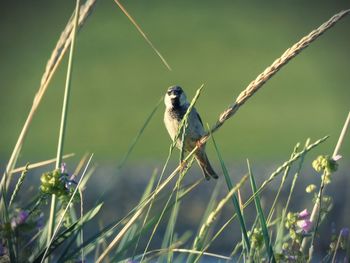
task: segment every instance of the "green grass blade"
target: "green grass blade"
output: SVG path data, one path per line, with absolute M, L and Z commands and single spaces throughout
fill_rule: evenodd
M 74 243 L 76 243 L 76 241 L 79 236 L 79 231 L 75 231 L 71 236 L 69 241 L 67 238 L 67 242 L 62 242 L 65 244 L 65 248 L 60 253 L 60 255 L 55 257 L 56 262 L 58 263 L 65 262 L 62 259 L 68 252 L 70 249 L 70 248 L 74 247 Z M 80 252 L 84 250 L 84 254 L 87 255 L 86 250 L 84 249 L 82 249 L 78 252 Z M 78 243 L 77 246 L 79 247 L 81 244 L 82 243 Z M 79 229 L 83 229 L 83 227 Z
M 147 262 L 159 262 L 159 260 L 155 261 L 154 260 L 158 255 L 162 255 L 166 254 L 170 252 L 175 252 L 179 254 L 179 255 L 174 262 L 184 262 L 185 257 L 187 254 L 194 255 L 199 255 L 203 253 L 201 251 L 197 251 L 189 249 L 178 248 L 174 248 L 162 249 L 158 249 L 147 252 L 147 256 L 150 255 L 148 259 L 147 257 Z M 209 260 L 209 262 L 223 262 L 220 260 L 231 260 L 231 258 L 223 255 L 212 253 L 204 252 L 203 255 L 204 255 L 208 257 L 213 258 L 213 260 Z M 121 262 L 125 263 L 125 260 Z M 151 254 L 155 254 L 156 255 L 151 255 Z
M 68 62 L 67 72 L 66 79 L 64 96 L 59 134 L 56 161 L 56 169 L 60 169 L 61 164 L 62 160 L 65 136 L 67 120 L 68 108 L 70 95 L 72 74 L 73 65 L 73 61 L 77 31 L 79 20 L 80 0 L 76 0 L 76 6 L 75 11 L 74 24 L 72 33 L 72 37 Z M 51 239 L 53 234 L 56 223 L 55 221 L 56 215 L 56 208 L 57 198 L 55 194 L 52 195 L 51 203 L 49 221 L 49 226 L 47 236 L 47 244 L 49 245 Z
M 177 251 L 179 246 L 183 245 L 186 241 L 187 242 L 191 235 L 189 231 L 187 231 L 179 238 L 178 238 L 176 243 L 174 243 L 171 247 L 163 249 L 158 249 L 152 250 L 147 252 L 146 255 L 141 254 L 136 256 L 135 259 L 138 260 L 142 258 L 143 257 L 145 257 L 144 262 L 152 262 L 150 263 L 156 262 L 160 262 L 159 258 L 166 255 L 167 254 L 172 253 Z M 171 262 L 183 262 L 183 260 L 176 258 L 177 259 Z M 128 260 L 124 261 L 118 261 L 125 263 L 125 262 L 129 262 Z
M 119 252 L 123 250 L 125 251 L 127 249 L 124 249 L 128 244 L 129 241 L 134 239 L 135 235 L 136 235 L 138 230 L 140 227 L 140 222 L 135 222 L 137 223 L 133 224 L 124 236 L 120 242 L 120 243 L 115 252 L 115 253 L 119 253 L 123 256 L 124 256 L 124 253 L 121 253 Z
M 199 226 L 201 226 L 206 223 L 205 222 L 209 216 L 212 211 L 214 210 L 217 205 L 217 203 L 218 197 L 222 188 L 222 184 L 220 180 L 216 185 L 212 193 L 209 201 L 207 205 L 205 206 L 207 207 L 203 215 L 200 223 Z M 210 236 L 208 232 L 207 234 L 203 239 L 205 243 L 206 241 L 206 239 Z M 197 236 L 198 235 L 200 231 L 200 227 L 197 232 Z
M 225 205 L 245 182 L 247 180 L 248 176 L 246 174 L 232 190 L 230 190 L 228 194 L 219 202 L 217 206 L 211 213 L 208 217 L 205 223 L 202 225 L 199 233 L 196 237 L 193 244 L 193 249 L 191 250 L 199 250 L 197 249 L 203 247 L 203 238 L 208 230 L 211 226 L 215 220 L 218 215 L 221 211 Z M 203 254 L 205 250 L 201 249 L 201 254 L 197 256 L 194 262 L 198 262 Z
M 11 196 L 10 201 L 8 206 L 11 207 L 12 204 L 20 189 L 22 185 L 27 174 L 28 170 L 29 163 L 27 163 L 25 170 L 22 171 L 20 178 L 19 178 L 17 183 L 16 184 L 15 188 Z
M 271 221 L 275 210 L 275 207 L 280 196 L 281 192 L 282 189 L 289 174 L 290 168 L 291 167 L 290 165 L 285 168 L 284 173 L 282 177 L 282 179 L 276 195 L 270 210 L 269 214 L 267 218 L 267 223 L 268 225 Z M 290 157 L 290 158 L 294 158 L 293 157 L 296 153 L 297 152 L 300 145 L 301 144 L 297 143 Z
M 256 208 L 259 218 L 262 229 L 264 239 L 267 252 L 269 260 L 269 262 L 276 262 L 271 244 L 270 243 L 270 239 L 268 231 L 268 229 L 265 217 L 261 206 L 259 194 L 255 194 L 257 193 L 257 189 L 253 174 L 248 160 L 247 159 L 248 171 L 249 171 L 251 187 L 254 195 L 255 195 L 254 199 Z
M 141 235 L 153 227 L 153 230 L 157 224 L 159 224 L 160 221 L 163 216 L 169 212 L 170 212 L 171 208 L 173 208 L 175 204 L 175 201 L 174 201 L 168 205 L 163 212 L 163 213 L 153 217 L 146 223 L 144 229 L 143 227 L 137 235 L 137 236 Z M 198 181 L 183 189 L 181 189 L 181 195 L 179 195 L 179 197 L 178 201 L 182 200 L 187 194 L 191 192 L 194 188 L 198 186 L 201 181 L 200 179 L 199 181 Z M 144 257 L 149 254 L 150 251 L 145 251 L 140 255 L 137 257 L 140 258 L 140 262 L 145 259 Z M 131 240 L 130 244 L 126 245 L 124 249 L 127 249 L 127 247 L 131 246 L 136 242 L 132 240 Z M 113 258 L 113 262 L 120 257 L 120 253 Z M 135 258 L 135 257 L 136 256 L 132 257 Z
M 284 169 L 296 161 L 308 152 L 329 138 L 329 136 L 326 136 L 316 141 L 312 144 L 307 147 L 300 152 L 296 153 L 292 158 L 285 162 L 274 171 L 267 180 L 264 181 L 255 194 L 250 197 L 246 202 L 244 206 L 244 208 L 248 205 L 254 200 L 255 196 L 259 194 L 265 189 L 267 185 L 273 181 Z
M 238 252 L 241 246 L 244 250 L 243 244 L 244 240 L 242 238 L 241 242 L 237 243 L 234 248 L 230 255 L 230 257 L 232 257 L 233 258 Z M 250 233 L 253 233 L 253 231 L 256 227 L 258 223 L 258 216 L 256 216 L 256 217 L 253 224 L 250 229 Z M 241 253 L 245 252 L 242 249 Z M 243 257 L 243 254 L 242 255 Z
M 180 169 L 179 165 L 160 186 L 154 190 L 149 198 L 144 202 L 142 206 L 137 209 L 139 210 L 134 210 L 135 212 L 129 220 L 128 222 L 119 233 L 118 233 L 105 250 L 96 261 L 97 262 L 101 262 L 113 248 L 120 240 L 122 236 L 132 224 L 134 222 L 140 217 L 147 204 L 149 204 L 154 198 L 156 196 L 161 192 L 164 188 L 175 176 Z M 192 157 L 194 153 L 197 149 L 197 147 L 186 156 L 185 161 Z M 314 144 L 310 149 L 316 146 Z M 318 144 L 322 142 L 321 141 L 315 143 L 317 143 Z M 293 161 L 295 160 L 290 160 Z
M 185 175 L 192 165 L 193 161 L 193 157 L 186 169 L 182 171 L 177 181 L 174 189 L 173 190 L 173 194 L 176 190 L 176 193 L 172 211 L 168 223 L 163 240 L 162 244 L 162 248 L 165 249 L 172 246 L 172 244 L 174 240 L 174 233 L 177 219 L 180 207 L 181 202 L 179 198 L 183 193 L 184 189 L 181 186 L 182 181 Z M 173 254 L 171 249 L 167 255 L 167 262 L 172 262 L 173 260 Z M 160 259 L 159 257 L 159 262 L 161 262 L 165 261 L 165 258 L 161 257 Z M 168 200 L 169 201 L 170 201 L 172 194 L 171 194 Z M 167 208 L 167 204 L 164 208 L 165 209 Z M 183 152 L 182 148 L 180 152 Z
M 146 120 L 137 134 L 130 145 L 128 150 L 124 156 L 118 167 L 120 170 L 124 165 L 128 159 L 133 150 L 138 142 L 141 136 L 145 130 L 151 120 L 161 104 L 161 103 L 163 100 L 163 98 L 161 98 L 151 112 L 147 117 Z
M 180 202 L 178 199 L 178 197 L 176 197 L 175 200 L 175 202 L 171 213 L 168 222 L 163 239 L 161 247 L 163 249 L 170 247 L 173 241 L 173 236 L 175 229 L 176 222 L 177 220 L 178 214 L 180 207 Z M 161 257 L 159 260 L 159 262 L 164 262 L 169 261 L 172 259 L 173 255 L 171 251 L 170 250 L 167 256 L 168 257 Z
M 236 194 L 235 193 L 232 197 L 232 201 L 239 220 L 241 230 L 245 244 L 245 248 L 247 249 L 247 254 L 249 254 L 250 247 L 250 243 L 247 232 L 246 225 L 241 208 L 239 204 L 238 199 Z M 220 162 L 227 186 L 229 191 L 232 190 L 233 187 L 228 171 L 224 162 L 221 154 L 216 143 L 214 136 L 212 135 L 213 144 Z
M 64 217 L 67 212 L 69 208 L 71 203 L 72 203 L 73 199 L 78 191 L 79 188 L 85 176 L 90 163 L 93 157 L 93 154 L 92 154 L 89 159 L 83 172 L 67 204 L 63 211 L 59 221 L 58 222 L 57 227 L 56 225 L 53 233 L 48 243 L 47 244 L 45 252 L 43 258 L 44 259 L 47 252 L 50 247 L 51 243 L 54 239 L 55 236 L 58 232 L 64 219 Z M 50 223 L 52 222 L 49 222 L 49 229 L 50 227 Z
M 304 160 L 306 153 L 306 152 L 301 156 L 298 168 L 293 178 L 292 184 L 290 188 L 286 204 L 283 209 L 281 218 L 280 223 L 277 230 L 275 245 L 276 251 L 281 251 L 282 249 L 282 239 L 285 221 L 285 219 L 293 193 L 295 188 L 296 182 L 299 176 Z M 308 138 L 305 144 L 304 149 L 305 150 L 308 146 L 310 141 Z
M 46 255 L 45 254 L 46 249 L 42 250 L 39 254 L 33 257 L 34 258 L 32 262 L 34 263 L 38 263 L 42 261 L 44 256 L 47 256 L 48 256 L 66 240 L 79 231 L 85 224 L 86 223 L 96 216 L 97 214 L 100 210 L 103 204 L 104 203 L 101 203 L 89 211 L 81 218 L 76 222 L 74 223 L 56 237 L 54 239 L 51 243 L 49 249 L 47 249 Z
M 206 221 L 211 213 L 215 208 L 217 205 L 217 200 L 219 193 L 219 192 L 221 189 L 221 183 L 218 182 L 215 187 L 211 195 L 209 202 L 200 222 L 198 230 L 196 234 L 198 237 L 201 230 L 201 226 L 205 224 Z M 195 253 L 189 253 L 186 262 L 191 262 L 193 261 L 195 257 Z M 203 238 L 203 243 L 205 243 L 210 236 L 209 231 L 206 232 Z M 198 248 L 201 249 L 203 248 Z
M 131 219 L 128 217 L 126 217 L 121 220 L 114 222 L 105 227 L 96 234 L 90 238 L 85 241 L 82 245 L 75 250 L 68 253 L 64 256 L 63 261 L 66 261 L 75 257 L 78 255 L 81 248 L 85 248 L 85 251 L 91 251 L 100 243 L 105 239 L 112 236 L 114 232 L 117 232 L 119 226 L 129 221 Z M 135 237 L 132 241 L 130 241 L 120 253 L 124 252 L 128 248 L 135 247 L 136 242 L 139 234 L 143 234 L 151 228 L 159 220 L 160 214 L 147 221 L 145 225 Z M 203 179 L 201 179 L 184 188 L 183 195 L 179 196 L 179 200 L 180 200 L 197 187 Z M 170 204 L 166 212 L 170 211 L 173 204 Z M 114 257 L 117 258 L 121 256 L 121 254 L 119 254 Z
M 140 205 L 146 200 L 147 196 L 149 196 L 151 192 L 155 182 L 156 177 L 158 172 L 157 169 L 155 169 L 148 184 L 140 201 L 139 204 Z M 141 234 L 140 234 L 137 240 L 132 257 L 133 258 L 135 254 L 138 247 L 141 236 Z M 141 227 L 141 229 L 143 229 L 146 223 L 148 216 L 149 210 L 145 217 Z
M 264 181 L 255 194 L 254 194 L 244 203 L 243 208 L 244 210 L 254 199 L 255 195 L 260 194 L 266 187 L 269 184 L 279 175 L 279 173 L 287 167 L 301 158 L 301 156 L 307 153 L 322 143 L 326 141 L 329 137 L 330 136 L 326 136 L 316 141 L 300 152 L 296 153 L 294 157 L 286 161 L 273 172 L 268 179 Z M 229 226 L 237 216 L 236 212 L 232 217 L 227 220 L 225 224 L 221 227 L 213 237 L 210 242 L 206 245 L 203 251 L 206 251 L 209 247 L 223 232 L 227 226 Z
M 169 230 L 167 229 L 168 234 L 169 234 L 167 238 L 164 240 L 167 242 L 162 244 L 162 247 L 165 248 L 173 246 L 174 238 L 175 225 L 176 225 L 177 218 L 180 207 L 181 202 L 179 198 L 183 193 L 184 189 L 182 187 L 181 189 L 181 184 L 185 176 L 189 170 L 192 166 L 194 160 L 193 156 L 188 164 L 180 174 L 175 186 L 176 194 L 172 213 L 169 222 Z M 182 159 L 184 151 L 183 147 L 183 143 L 185 139 L 184 135 L 185 137 L 186 132 L 185 130 L 187 126 L 187 120 L 185 120 L 184 133 L 183 131 L 182 146 L 180 156 L 180 166 L 182 163 L 183 159 Z M 173 262 L 173 254 L 172 250 L 170 250 L 167 257 L 167 262 Z
M 154 227 L 150 237 L 144 250 L 144 255 L 146 254 L 150 244 L 157 229 L 164 215 L 167 210 L 173 195 L 175 191 L 177 191 L 180 186 L 180 182 L 183 178 L 184 176 L 190 168 L 193 162 L 193 157 L 191 161 L 187 166 L 186 168 L 180 175 L 178 181 L 175 187 L 172 191 L 165 205 L 164 206 L 159 218 L 157 222 Z M 178 201 L 176 198 L 174 203 L 175 205 Z M 143 260 L 143 258 L 141 258 L 140 262 L 144 261 Z
M 16 259 L 14 245 L 13 232 L 11 228 L 11 226 L 8 209 L 6 202 L 6 199 L 4 187 L 2 187 L 1 192 L 3 203 L 3 207 L 1 208 L 2 212 L 4 225 L 7 225 L 9 229 L 9 234 L 7 238 L 4 239 L 7 240 L 7 243 L 9 251 L 10 258 L 10 262 L 16 262 Z

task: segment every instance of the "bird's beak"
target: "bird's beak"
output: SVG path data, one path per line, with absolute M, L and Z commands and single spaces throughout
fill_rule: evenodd
M 168 96 L 172 99 L 174 99 L 178 97 L 178 93 L 177 95 L 174 91 L 170 91 L 169 93 L 168 91 Z

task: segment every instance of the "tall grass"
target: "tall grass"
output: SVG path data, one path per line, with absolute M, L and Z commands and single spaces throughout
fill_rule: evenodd
M 62 162 L 71 83 L 74 48 L 78 27 L 82 25 L 95 2 L 88 0 L 82 7 L 77 0 L 74 16 L 67 25 L 49 62 L 39 90 L 1 181 L 1 221 L 0 256 L 1 262 L 41 262 L 45 261 L 60 262 L 84 261 L 96 254 L 94 262 L 123 261 L 137 260 L 143 262 L 157 261 L 164 262 L 199 262 L 204 255 L 215 258 L 235 261 L 241 259 L 250 261 L 289 262 L 312 261 L 314 244 L 317 240 L 322 221 L 329 212 L 329 207 L 323 207 L 323 192 L 337 166 L 335 157 L 338 153 L 349 124 L 349 115 L 335 151 L 332 157 L 321 156 L 313 163 L 315 170 L 323 174 L 314 207 L 315 213 L 310 214 L 306 211 L 290 211 L 289 206 L 293 199 L 293 191 L 303 168 L 305 157 L 309 152 L 326 140 L 328 135 L 312 143 L 308 141 L 300 152 L 296 146 L 289 159 L 279 166 L 268 177 L 259 174 L 259 178 L 266 178 L 261 185 L 257 184 L 249 163 L 247 175 L 237 174 L 238 181 L 234 187 L 218 145 L 212 136 L 240 107 L 273 76 L 294 57 L 347 14 L 350 10 L 340 12 L 291 47 L 242 91 L 234 103 L 221 114 L 217 122 L 190 153 L 180 152 L 180 163 L 168 176 L 164 178 L 177 138 L 185 139 L 189 112 L 198 101 L 203 84 L 197 91 L 183 119 L 174 142 L 170 145 L 169 153 L 157 183 L 155 171 L 138 204 L 121 219 L 113 220 L 109 225 L 98 227 L 94 235 L 84 240 L 82 233 L 87 223 L 97 216 L 102 207 L 102 203 L 97 203 L 88 211 L 83 213 L 83 190 L 94 169 L 89 167 L 93 154 L 88 160 L 78 182 L 74 182 L 76 174 L 70 176 L 62 167 Z M 22 185 L 30 165 L 19 169 L 22 173 L 10 198 L 8 191 L 13 173 L 18 170 L 14 168 L 32 119 L 55 71 L 69 45 L 70 49 L 55 170 L 46 172 L 41 177 L 40 191 L 31 201 L 17 200 L 18 193 L 23 190 Z M 203 178 L 184 186 L 183 180 L 193 163 L 193 155 L 198 149 L 199 145 L 207 142 L 212 137 L 215 149 L 220 161 L 227 188 L 220 201 L 217 201 L 220 189 L 216 188 L 200 224 L 198 234 L 187 232 L 181 235 L 177 232 L 178 218 L 182 205 L 193 191 L 204 183 Z M 235 251 L 230 257 L 207 251 L 213 243 L 237 217 L 241 228 L 236 234 L 237 243 L 232 242 Z M 264 190 L 284 172 L 277 194 L 271 206 L 263 207 L 261 200 Z M 144 124 L 132 143 L 121 165 L 125 163 L 158 108 L 159 103 L 147 118 Z M 152 250 L 150 245 L 155 234 L 159 232 L 159 226 L 168 218 L 161 249 Z M 116 0 L 117 4 L 132 22 L 168 68 L 170 67 L 125 8 Z M 239 201 L 237 193 L 249 177 L 252 193 L 245 203 Z M 344 238 L 345 231 L 341 231 L 334 247 L 325 258 L 336 260 L 339 249 L 348 237 Z M 231 200 L 233 205 L 232 215 L 223 225 L 216 227 L 217 219 Z M 254 201 L 256 210 L 254 223 L 250 227 L 244 215 L 244 209 Z M 280 193 L 284 187 L 290 192 L 282 213 L 275 212 L 276 204 L 280 202 Z M 37 229 L 36 224 L 41 218 L 47 202 L 51 198 L 50 216 L 44 215 L 45 224 Z M 293 165 L 298 166 L 291 186 L 287 186 L 286 179 L 289 171 Z M 81 216 L 76 216 L 75 203 L 80 203 Z M 77 168 L 78 172 L 86 161 L 81 162 Z M 313 241 L 308 245 L 306 241 L 311 236 Z M 146 245 L 142 246 L 142 238 L 147 240 Z M 24 234 L 23 230 L 29 230 L 31 235 Z M 102 252 L 99 248 L 106 242 Z M 172 184 L 172 180 L 177 176 L 177 181 Z
M 76 38 L 79 19 L 80 4 L 80 0 L 76 0 L 76 5 L 74 17 L 74 21 L 72 33 L 69 57 L 68 62 L 66 79 L 64 95 L 59 135 L 57 151 L 55 170 L 60 170 L 62 163 L 62 159 L 67 122 L 67 118 L 69 102 L 70 95 L 72 74 L 73 62 L 73 57 L 74 55 Z M 56 214 L 57 197 L 55 193 L 51 196 L 51 202 L 49 222 L 47 237 L 47 247 L 49 247 L 52 241 L 52 237 L 54 233 Z M 45 258 L 46 253 L 45 251 L 44 258 Z

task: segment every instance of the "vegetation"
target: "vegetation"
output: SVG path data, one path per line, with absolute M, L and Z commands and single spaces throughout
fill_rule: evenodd
M 325 154 L 318 157 L 312 162 L 313 169 L 319 174 L 319 186 L 311 185 L 307 187 L 305 195 L 310 199 L 309 206 L 301 211 L 290 211 L 290 203 L 298 201 L 293 194 L 296 182 L 302 174 L 306 155 L 327 140 L 329 135 L 312 142 L 309 138 L 301 148 L 298 142 L 288 159 L 269 175 L 259 176 L 267 179 L 259 186 L 255 179 L 254 164 L 247 160 L 246 173 L 239 175 L 237 182 L 233 183 L 220 143 L 213 137 L 219 129 L 225 129 L 224 124 L 271 78 L 284 66 L 326 31 L 333 26 L 350 11 L 346 10 L 338 13 L 287 50 L 241 92 L 233 103 L 222 112 L 214 126 L 208 129 L 208 133 L 198 142 L 198 146 L 190 153 L 179 152 L 179 164 L 173 172 L 167 174 L 168 163 L 174 152 L 175 143 L 170 144 L 168 156 L 161 172 L 155 171 L 151 177 L 138 204 L 121 219 L 116 219 L 110 225 L 98 226 L 95 220 L 103 206 L 103 200 L 98 202 L 88 211 L 84 211 L 84 197 L 88 180 L 94 174 L 93 154 L 84 156 L 78 164 L 74 173 L 69 174 L 63 159 L 66 123 L 69 118 L 70 90 L 74 88 L 71 81 L 75 54 L 79 48 L 75 43 L 79 28 L 83 27 L 95 4 L 95 0 L 88 0 L 83 5 L 77 0 L 74 13 L 63 32 L 54 50 L 44 73 L 41 84 L 1 180 L 0 227 L 0 262 L 84 262 L 88 261 L 101 262 L 198 262 L 205 256 L 215 260 L 261 262 L 310 262 L 315 259 L 315 244 L 322 238 L 319 234 L 322 223 L 332 210 L 332 197 L 325 194 L 325 188 L 331 183 L 338 166 L 339 155 L 350 120 L 349 114 L 332 155 Z M 56 159 L 27 165 L 19 169 L 15 167 L 33 119 L 43 99 L 52 78 L 68 49 L 69 53 Z M 197 233 L 186 232 L 180 236 L 177 231 L 179 210 L 181 206 L 192 191 L 205 183 L 204 178 L 185 185 L 183 181 L 193 162 L 193 155 L 200 145 L 212 142 L 220 162 L 222 171 L 227 188 L 227 192 L 222 198 L 218 198 L 218 188 L 214 189 L 210 201 L 198 227 Z M 324 262 L 333 262 L 350 257 L 349 230 L 346 226 L 332 236 L 328 250 L 317 252 L 317 258 L 321 257 Z M 207 251 L 211 245 L 227 228 L 236 218 L 241 228 L 235 234 L 240 237 L 240 241 L 232 245 L 232 253 L 224 255 Z M 23 185 L 29 170 L 44 166 L 51 162 L 55 162 L 55 170 L 42 173 L 40 185 L 35 185 L 37 194 L 28 200 L 18 198 L 19 193 L 26 190 Z M 125 163 L 133 150 L 142 138 L 143 133 L 158 108 L 159 102 L 147 117 L 122 161 L 121 166 Z M 267 186 L 281 178 L 278 191 L 273 201 L 266 205 L 262 205 L 261 198 Z M 145 34 L 142 29 L 121 4 L 114 0 L 136 27 L 167 68 L 171 68 L 165 59 Z M 232 201 L 233 207 L 231 218 L 217 230 L 214 226 L 224 207 Z M 161 247 L 157 249 L 150 249 L 150 244 L 162 224 L 165 228 Z M 247 220 L 244 210 L 253 202 L 255 206 L 255 218 Z M 242 200 L 240 193 L 243 186 L 248 187 L 250 181 L 251 195 L 246 201 Z M 185 137 L 188 112 L 184 117 L 177 136 Z M 190 109 L 197 103 L 203 90 L 203 84 L 192 99 Z M 85 237 L 84 230 L 88 227 L 96 230 L 92 236 Z M 294 171 L 292 186 L 286 185 L 286 178 Z M 287 189 L 289 193 L 286 201 L 280 194 L 282 189 Z M 21 171 L 21 176 L 15 182 L 14 171 Z M 140 241 L 142 237 L 147 237 L 147 243 L 144 247 Z M 277 203 L 283 204 L 282 212 L 277 209 Z M 50 206 L 50 211 L 46 214 L 46 206 Z

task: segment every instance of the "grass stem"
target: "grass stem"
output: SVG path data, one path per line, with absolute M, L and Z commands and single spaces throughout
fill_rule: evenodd
M 339 154 L 339 151 L 342 144 L 344 140 L 346 132 L 348 131 L 350 124 L 350 112 L 349 112 L 343 127 L 337 143 L 332 157 L 334 158 L 335 156 Z M 323 183 L 323 178 L 322 181 L 321 186 L 316 200 L 315 204 L 314 204 L 310 218 L 310 220 L 313 224 L 315 222 L 318 216 L 320 208 L 320 202 L 322 193 L 324 190 L 325 186 Z M 305 252 L 307 248 L 308 242 L 309 244 L 309 238 L 304 238 L 301 246 L 301 250 Z M 311 246 L 310 249 L 312 249 Z
M 66 127 L 67 121 L 67 117 L 69 101 L 71 87 L 71 83 L 73 63 L 74 52 L 77 30 L 79 20 L 80 0 L 76 0 L 76 4 L 74 22 L 73 30 L 71 36 L 72 39 L 71 42 L 66 78 L 65 89 L 63 104 L 61 119 L 60 131 L 59 136 L 57 151 L 56 162 L 56 166 L 55 164 L 56 169 L 60 169 L 62 159 Z M 50 244 L 53 233 L 55 226 L 56 208 L 57 202 L 57 198 L 55 194 L 53 194 L 51 199 L 51 203 L 49 221 L 49 225 L 47 237 L 47 244 Z

